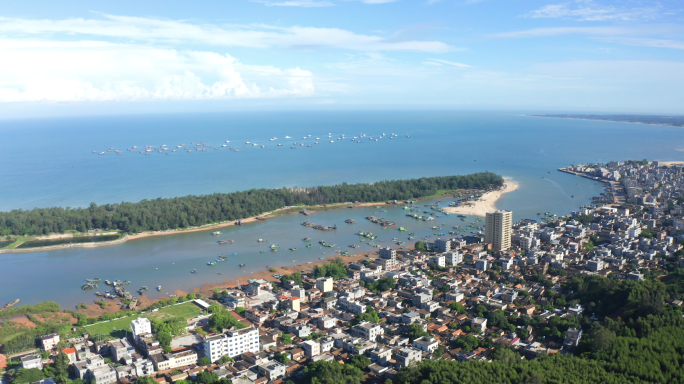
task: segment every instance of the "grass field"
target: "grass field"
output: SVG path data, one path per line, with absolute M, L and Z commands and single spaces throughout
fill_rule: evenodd
M 202 312 L 201 308 L 197 306 L 193 301 L 186 303 L 161 309 L 156 312 L 150 312 L 146 313 L 144 317 L 151 319 L 158 319 L 163 320 L 174 317 L 180 317 L 189 318 L 194 317 L 198 315 Z
M 126 330 L 130 331 L 130 323 L 139 316 L 131 316 L 129 317 L 84 327 L 85 332 L 93 336 L 102 335 L 118 338 L 125 337 Z M 160 309 L 156 312 L 147 312 L 140 317 L 146 317 L 150 319 L 157 319 L 164 320 L 175 317 L 180 317 L 189 318 L 197 316 L 201 313 L 201 309 L 194 302 L 190 302 Z

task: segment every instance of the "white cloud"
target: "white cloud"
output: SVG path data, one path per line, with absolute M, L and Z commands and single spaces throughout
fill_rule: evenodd
M 634 28 L 620 27 L 548 27 L 544 28 L 535 28 L 527 30 L 498 33 L 490 35 L 491 37 L 502 38 L 521 38 L 540 37 L 555 36 L 571 34 L 580 34 L 597 36 L 598 35 L 624 35 L 636 33 L 635 32 Z
M 642 20 L 650 20 L 654 19 L 659 15 L 660 7 L 625 8 L 619 8 L 612 6 L 601 6 L 590 0 L 577 0 L 579 1 L 546 5 L 525 15 L 526 17 L 535 18 L 570 18 L 585 21 L 596 21 L 617 20 L 621 21 Z
M 455 62 L 439 59 L 428 59 L 429 61 L 424 63 L 428 64 L 432 63 L 433 64 L 437 63 L 439 65 L 444 64 L 460 68 L 472 68 L 472 66 L 466 64 Z
M 612 43 L 618 43 L 624 45 L 639 46 L 661 48 L 680 49 L 684 49 L 684 41 L 669 40 L 665 39 L 641 38 L 636 38 L 619 37 L 615 38 L 601 38 L 597 40 Z
M 312 73 L 298 68 L 282 69 L 270 66 L 257 66 L 244 64 L 233 57 L 212 52 L 186 51 L 94 42 L 57 43 L 34 41 L 29 42 L 6 40 L 0 42 L 0 98 L 0 102 L 35 101 L 128 101 L 151 100 L 203 100 L 241 98 L 265 98 L 313 96 L 315 92 Z
M 73 18 L 58 20 L 43 20 L 0 17 L 0 33 L 21 35 L 43 35 L 47 34 L 84 35 L 172 43 L 195 43 L 219 46 L 234 46 L 260 48 L 336 48 L 361 51 L 397 51 L 444 52 L 454 50 L 448 45 L 438 41 L 397 41 L 378 36 L 357 34 L 343 29 L 293 26 L 289 27 L 278 27 L 266 25 L 230 25 L 194 24 L 184 21 L 109 15 L 103 15 L 103 19 L 93 19 Z
M 382 4 L 394 2 L 399 1 L 397 0 L 359 0 L 362 2 L 368 4 Z
M 280 1 L 258 0 L 250 0 L 253 2 L 261 3 L 267 6 L 281 6 L 304 7 L 325 7 L 334 6 L 334 3 L 327 1 L 304 0 L 298 1 Z

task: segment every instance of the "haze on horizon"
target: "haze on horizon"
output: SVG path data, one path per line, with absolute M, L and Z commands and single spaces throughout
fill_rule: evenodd
M 29 2 L 4 2 L 0 22 L 0 115 L 5 117 L 162 112 L 194 112 L 236 110 L 409 109 L 482 109 L 683 114 L 684 110 L 684 8 L 679 1 L 536 0 L 521 2 L 496 0 L 296 0 L 167 1 L 94 3 L 81 0 L 58 2 L 41 0 Z

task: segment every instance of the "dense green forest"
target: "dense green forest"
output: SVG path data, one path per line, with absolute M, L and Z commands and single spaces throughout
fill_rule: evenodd
M 684 317 L 680 306 L 668 304 L 672 299 L 681 298 L 684 288 L 684 270 L 679 268 L 659 280 L 652 278 L 642 281 L 620 280 L 614 277 L 576 275 L 563 285 L 564 294 L 551 297 L 557 301 L 578 302 L 601 318 L 605 317 L 602 323 L 591 321 L 587 316 L 576 316 L 563 319 L 555 316 L 546 321 L 539 316 L 505 317 L 501 311 L 477 314 L 487 317 L 492 325 L 505 328 L 514 323 L 523 326 L 531 325 L 540 336 L 545 336 L 547 341 L 555 340 L 560 343 L 568 326 L 583 328 L 584 334 L 575 354 L 556 354 L 532 360 L 522 360 L 518 353 L 505 346 L 496 346 L 492 356 L 493 362 L 425 361 L 412 368 L 401 370 L 388 384 L 509 383 L 513 384 L 536 383 L 684 383 Z M 494 346 L 490 341 L 468 336 L 458 339 L 455 346 L 469 351 L 479 346 Z M 476 345 L 467 345 L 471 341 Z
M 492 173 L 486 172 L 460 176 L 429 177 L 405 180 L 383 181 L 370 184 L 345 184 L 305 188 L 253 189 L 249 191 L 145 200 L 136 203 L 126 202 L 115 204 L 97 205 L 93 202 L 88 208 L 38 208 L 31 210 L 15 210 L 0 213 L 0 235 L 42 235 L 52 233 L 63 233 L 68 230 L 84 232 L 90 229 L 105 229 L 136 233 L 141 231 L 174 229 L 251 217 L 287 206 L 332 204 L 358 201 L 369 202 L 415 199 L 434 195 L 439 191 L 463 189 L 487 189 L 503 185 L 503 177 Z
M 415 367 L 401 370 L 391 382 L 401 384 L 439 384 L 462 383 L 477 384 L 500 383 L 505 384 L 544 383 L 684 383 L 684 366 L 681 361 L 684 354 L 684 330 L 680 327 L 670 326 L 659 329 L 647 338 L 625 337 L 614 337 L 605 351 L 596 351 L 588 356 L 579 357 L 557 354 L 532 360 L 522 360 L 512 351 L 499 346 L 503 350 L 495 356 L 493 362 L 473 362 L 465 363 L 429 360 L 421 363 Z

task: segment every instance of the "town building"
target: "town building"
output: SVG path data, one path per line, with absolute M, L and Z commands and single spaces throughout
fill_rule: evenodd
M 488 212 L 486 214 L 485 227 L 485 243 L 491 244 L 494 251 L 500 251 L 509 249 L 511 247 L 512 225 L 512 211 L 499 210 L 498 211 Z
M 44 351 L 50 351 L 57 346 L 57 345 L 60 341 L 60 335 L 56 333 L 52 334 L 43 336 L 40 338 L 41 342 L 41 346 Z
M 321 292 L 325 293 L 326 292 L 331 292 L 333 289 L 333 282 L 334 282 L 333 278 L 329 277 L 323 277 L 316 279 L 316 288 Z
M 137 340 L 138 336 L 142 334 L 148 334 L 152 333 L 152 328 L 150 320 L 146 318 L 142 317 L 138 317 L 131 322 L 131 326 L 133 335 L 135 340 Z
M 220 334 L 206 337 L 203 344 L 204 355 L 213 362 L 218 360 L 224 356 L 234 357 L 245 352 L 259 353 L 259 334 L 258 329 L 252 326 L 238 330 L 227 330 Z

